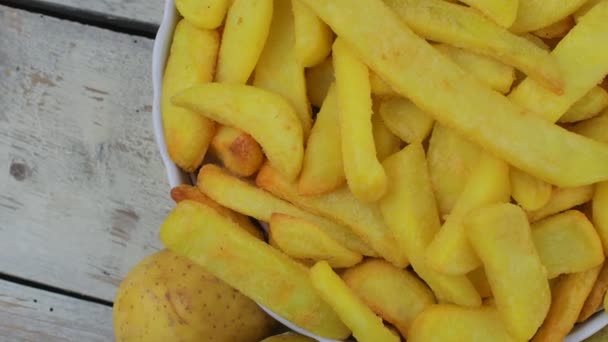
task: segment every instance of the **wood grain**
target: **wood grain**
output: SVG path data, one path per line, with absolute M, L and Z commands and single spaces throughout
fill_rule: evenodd
M 111 301 L 120 280 L 135 263 L 160 247 L 157 236 L 159 226 L 171 206 L 165 172 L 153 136 L 151 117 L 152 86 L 150 74 L 153 41 L 0 6 L 0 143 L 0 271 L 27 279 Z
M 17 341 L 21 342 L 26 341 L 66 342 L 75 341 L 109 341 L 113 338 L 111 307 L 84 301 L 0 280 L 0 340 L 6 342 Z

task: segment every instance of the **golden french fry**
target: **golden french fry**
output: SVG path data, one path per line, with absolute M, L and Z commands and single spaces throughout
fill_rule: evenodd
M 573 13 L 584 4 L 588 0 L 573 0 L 569 1 L 553 0 L 527 0 L 525 1 L 520 1 L 519 4 L 516 20 L 510 28 L 513 32 L 527 32 L 540 29 L 558 21 Z
M 344 0 L 302 0 L 310 6 L 358 55 L 365 63 L 394 89 L 414 102 L 419 108 L 432 115 L 438 121 L 461 132 L 472 141 L 484 146 L 486 150 L 516 167 L 547 182 L 560 186 L 575 186 L 589 184 L 608 179 L 608 146 L 586 139 L 532 115 L 521 115 L 522 109 L 500 94 L 487 88 L 462 71 L 421 38 L 416 35 L 380 0 L 362 0 L 355 2 Z M 392 37 L 379 43 L 379 37 Z
M 390 86 L 377 75 L 370 71 L 369 74 L 371 93 L 380 98 L 384 97 L 399 96 L 399 94 L 394 91 Z
M 199 171 L 197 186 L 202 192 L 220 204 L 235 211 L 268 223 L 273 213 L 281 213 L 306 220 L 317 225 L 322 230 L 332 238 L 350 250 L 366 255 L 375 255 L 349 228 L 300 209 L 270 194 L 228 174 L 217 166 L 208 163 Z
M 223 29 L 222 40 L 219 52 L 215 81 L 220 82 L 246 84 L 255 67 L 261 54 L 268 35 L 273 13 L 273 0 L 235 0 L 228 11 L 226 22 Z
M 445 222 L 426 250 L 426 259 L 428 264 L 437 271 L 447 274 L 463 275 L 472 271 L 480 266 L 481 262 L 469 242 L 463 223 L 463 219 L 467 213 L 474 209 L 493 203 L 507 203 L 510 199 L 509 165 L 487 153 L 482 153 L 477 166 L 471 173 L 462 192 Z
M 251 237 L 231 221 L 204 204 L 192 201 L 182 201 L 167 217 L 161 228 L 160 239 L 170 249 L 189 258 L 223 281 L 264 306 L 293 323 L 316 334 L 329 338 L 342 339 L 348 336 L 350 332 L 337 316 L 315 291 L 311 283 L 308 270 L 282 253 L 263 242 Z
M 223 21 L 230 4 L 230 0 L 175 0 L 175 5 L 182 16 L 188 21 L 200 29 L 214 29 L 219 27 Z
M 440 214 L 444 216 L 449 214 L 461 193 L 472 171 L 478 163 L 480 153 L 481 149 L 475 144 L 471 142 L 458 133 L 451 129 L 436 122 L 433 129 L 430 139 L 427 158 L 429 166 L 429 171 Z
M 541 38 L 548 39 L 562 38 L 574 27 L 575 23 L 573 16 L 568 16 L 564 18 L 547 26 L 540 29 L 534 31 L 533 34 Z
M 327 218 L 347 226 L 364 241 L 379 255 L 388 261 L 399 267 L 404 267 L 409 264 L 405 251 L 398 249 L 392 234 L 384 222 L 381 214 L 377 205 L 363 202 L 356 199 L 346 186 L 332 192 L 316 196 L 304 196 L 299 194 L 296 183 L 288 181 L 266 163 L 258 173 L 256 180 L 257 186 L 310 212 Z M 349 248 L 354 251 L 361 251 Z
M 540 48 L 547 51 L 550 51 L 551 49 L 547 43 L 543 40 L 537 36 L 531 33 L 523 33 L 519 35 L 530 41 L 536 45 Z
M 532 238 L 537 252 L 543 265 L 547 272 L 547 277 L 551 279 L 565 273 L 573 273 L 585 271 L 601 264 L 605 260 L 601 241 L 592 224 L 582 212 L 571 210 L 534 223 L 532 227 Z
M 289 179 L 295 179 L 300 172 L 303 156 L 303 144 L 302 127 L 294 111 L 287 101 L 278 95 L 262 89 L 244 85 L 217 83 L 211 83 L 193 87 L 177 94 L 172 99 L 174 104 L 199 113 L 224 125 L 237 128 L 251 135 L 262 147 L 270 163 Z
M 512 196 L 519 205 L 527 211 L 538 210 L 547 204 L 551 198 L 552 192 L 552 185 L 528 174 L 516 168 L 512 167 L 510 170 L 510 176 Z
M 453 305 L 440 304 L 431 306 L 421 313 L 414 321 L 410 332 L 407 336 L 407 342 L 450 342 L 473 341 L 512 342 L 518 341 L 507 332 L 495 307 L 485 306 L 477 308 L 470 308 Z
M 187 200 L 195 201 L 204 204 L 217 211 L 221 215 L 236 223 L 252 235 L 260 240 L 264 240 L 264 236 L 260 230 L 254 226 L 247 216 L 238 213 L 220 205 L 205 195 L 196 187 L 188 185 L 180 185 L 171 189 L 171 198 L 177 203 Z
M 191 86 L 212 81 L 216 58 L 219 45 L 219 36 L 216 31 L 200 30 L 185 20 L 181 20 L 176 27 L 170 53 L 164 74 L 161 104 L 161 108 L 164 136 L 170 158 L 181 168 L 187 172 L 194 172 L 201 164 L 215 131 L 215 123 L 193 111 L 181 108 L 171 103 L 171 97 L 177 93 Z
M 303 67 L 310 67 L 321 63 L 330 53 L 333 40 L 333 33 L 327 25 L 317 17 L 315 13 L 305 5 L 298 0 L 292 0 L 292 7 L 294 19 L 295 43 L 295 49 L 296 57 Z
M 508 28 L 513 24 L 517 16 L 519 0 L 478 0 L 463 0 L 462 2 L 478 10 L 486 16 L 498 24 L 503 27 Z
M 401 139 L 398 137 L 388 128 L 383 119 L 378 113 L 373 114 L 371 119 L 372 123 L 372 130 L 376 152 L 376 156 L 379 161 L 383 160 L 390 155 L 399 151 L 402 143 Z
M 342 277 L 344 281 L 353 292 L 370 308 L 378 315 L 395 326 L 402 336 L 406 336 L 414 318 L 428 306 L 435 303 L 434 295 L 422 281 L 409 271 L 398 268 L 383 260 L 377 259 L 371 259 L 349 269 L 345 271 Z
M 290 0 L 283 1 L 273 1 L 273 15 L 269 33 L 254 72 L 253 85 L 277 93 L 287 99 L 294 109 L 301 123 L 304 138 L 308 136 L 312 125 L 311 108 L 306 93 L 306 82 L 304 74 L 304 68 L 297 60 L 295 49 L 294 19 Z
M 552 300 L 551 307 L 544 322 L 532 340 L 532 342 L 545 342 L 562 341 L 571 330 L 575 323 L 584 304 L 585 300 L 591 291 L 601 269 L 601 264 L 589 270 L 577 273 L 569 274 L 561 278 L 552 292 Z
M 544 218 L 569 209 L 582 204 L 592 199 L 594 191 L 593 186 L 589 185 L 588 186 L 584 186 L 568 188 L 557 188 L 553 189 L 550 199 L 544 206 L 536 210 L 527 212 L 530 222 L 534 222 Z
M 298 190 L 301 195 L 318 195 L 333 191 L 344 184 L 346 180 L 344 170 L 341 145 L 338 106 L 335 87 L 332 83 L 319 113 L 318 114 L 309 136 L 304 155 L 302 170 L 298 184 Z
M 352 331 L 354 337 L 359 341 L 374 341 L 399 342 L 400 338 L 392 333 L 389 329 L 384 326 L 382 319 L 377 316 L 357 297 L 331 268 L 328 263 L 324 261 L 319 261 L 310 270 L 310 278 L 313 286 L 321 297 L 329 304 L 341 319 Z
M 558 122 L 575 122 L 585 120 L 593 117 L 608 107 L 608 92 L 601 87 L 597 86 L 593 88 L 585 95 L 571 106 L 569 110 L 559 118 Z
M 570 129 L 576 133 L 600 142 L 604 143 L 608 143 L 608 110 L 604 110 L 601 114 L 590 119 L 578 123 Z
M 342 149 L 342 157 L 348 186 L 352 192 L 359 200 L 372 202 L 377 200 L 385 193 L 387 184 L 385 172 L 377 158 L 371 122 L 372 108 L 371 92 L 367 67 L 354 55 L 350 49 L 339 37 L 333 45 L 333 61 L 336 80 L 336 89 L 339 112 L 340 134 Z
M 554 59 L 547 52 L 529 41 L 510 32 L 505 28 L 489 20 L 476 10 L 455 4 L 451 4 L 441 0 L 385 0 L 384 2 L 391 7 L 412 30 L 425 39 L 447 44 L 471 50 L 494 58 L 508 65 L 512 65 L 556 93 L 561 93 L 563 82 L 559 67 Z
M 432 117 L 418 108 L 410 101 L 402 97 L 393 97 L 381 100 L 379 107 L 379 113 L 389 130 L 394 134 L 407 143 L 422 142 L 430 134 L 434 121 Z
M 596 5 L 605 0 L 587 0 L 589 1 L 585 1 L 583 5 L 577 10 L 573 14 L 573 16 L 577 24 L 580 19 L 583 16 L 592 8 Z
M 534 246 L 531 232 L 524 210 L 513 204 L 494 204 L 470 212 L 465 219 L 465 224 L 469 240 L 483 263 L 490 286 L 496 302 L 496 306 L 508 332 L 519 340 L 529 340 L 543 322 L 551 303 L 551 293 L 544 268 Z
M 215 155 L 222 162 L 225 167 L 233 173 L 240 176 L 250 176 L 258 170 L 263 162 L 264 158 L 260 145 L 248 134 L 240 130 L 227 126 L 220 126 L 210 144 L 211 150 Z
M 444 44 L 440 44 L 435 46 L 440 52 L 447 56 L 465 71 L 470 73 L 481 82 L 493 89 L 502 93 L 508 93 L 512 84 L 515 79 L 515 71 L 513 67 L 502 63 L 492 58 L 474 53 L 474 52 Z
M 467 274 L 467 275 L 475 287 L 481 298 L 485 299 L 492 297 L 492 292 L 483 267 L 480 267 Z M 484 306 L 486 303 L 484 300 Z
M 308 221 L 287 215 L 275 213 L 271 216 L 269 234 L 270 238 L 276 245 L 282 251 L 293 258 L 318 261 L 325 260 L 333 267 L 339 268 L 350 267 L 359 263 L 362 259 L 362 255 L 354 252 L 344 247 L 334 240 L 316 225 Z
M 310 68 L 307 68 L 305 73 L 307 92 L 309 98 L 312 105 L 318 108 L 322 107 L 322 105 L 325 99 L 331 84 L 335 81 L 333 67 L 333 61 L 331 56 L 320 63 Z
M 425 256 L 427 248 L 440 227 L 438 214 L 429 176 L 423 148 L 420 143 L 413 143 L 384 160 L 383 164 L 391 185 L 388 189 L 386 194 L 379 202 L 380 210 L 387 225 L 391 230 L 398 247 L 406 252 L 412 266 L 415 271 L 431 288 L 439 300 L 466 306 L 477 306 L 481 304 L 481 298 L 466 275 L 447 275 L 436 271 L 429 266 Z
M 584 322 L 601 308 L 604 297 L 608 288 L 608 263 L 604 263 L 599 274 L 591 291 L 587 297 L 578 317 L 577 322 Z
M 608 255 L 608 186 L 608 182 L 603 182 L 595 184 L 595 191 L 592 200 L 592 221 L 602 241 L 603 248 L 606 255 Z

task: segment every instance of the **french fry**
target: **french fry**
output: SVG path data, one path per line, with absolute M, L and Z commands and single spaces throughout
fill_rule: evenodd
M 513 67 L 502 63 L 492 58 L 474 53 L 467 50 L 458 48 L 444 44 L 434 45 L 440 52 L 447 56 L 465 71 L 470 73 L 481 82 L 493 89 L 502 93 L 508 93 L 515 78 L 515 71 Z
M 330 28 L 316 16 L 314 12 L 298 0 L 292 0 L 292 7 L 294 19 L 295 43 L 295 51 L 297 59 L 302 66 L 306 67 L 310 67 L 320 63 L 330 54 L 333 40 L 333 34 Z
M 302 170 L 298 184 L 298 190 L 300 194 L 309 196 L 314 195 L 318 195 L 330 192 L 342 186 L 346 181 L 342 156 L 338 107 L 335 86 L 331 85 L 329 90 L 309 136 L 304 155 Z
M 519 340 L 529 340 L 543 322 L 551 303 L 551 293 L 544 268 L 534 246 L 532 236 L 528 222 L 523 210 L 512 204 L 494 204 L 470 212 L 465 219 L 465 224 L 469 240 L 483 264 L 496 302 L 496 307 L 508 332 Z
M 219 27 L 223 21 L 231 1 L 227 0 L 175 0 L 175 5 L 181 15 L 195 26 L 201 29 L 214 29 Z
M 220 82 L 246 84 L 256 65 L 260 56 L 269 32 L 273 11 L 273 0 L 234 0 L 228 11 L 223 31 L 217 66 L 215 81 Z
M 573 13 L 573 17 L 574 17 L 576 23 L 578 23 L 579 19 L 583 16 L 592 8 L 599 3 L 603 1 L 604 0 L 589 0 L 584 2 L 584 3 L 577 11 Z
M 578 136 L 532 115 L 521 115 L 522 109 L 500 94 L 485 87 L 458 68 L 421 38 L 417 36 L 380 0 L 362 0 L 355 2 L 344 0 L 302 0 L 312 8 L 359 56 L 365 63 L 394 89 L 414 102 L 419 108 L 432 115 L 437 121 L 466 135 L 472 141 L 483 146 L 489 152 L 524 171 L 545 181 L 562 187 L 585 185 L 608 179 L 608 146 Z M 392 38 L 378 44 L 379 36 Z
M 478 10 L 486 16 L 498 24 L 503 27 L 508 28 L 513 24 L 516 18 L 518 6 L 520 1 L 502 0 L 464 0 L 462 2 Z
M 307 68 L 305 73 L 306 77 L 306 84 L 308 96 L 312 105 L 318 108 L 322 106 L 331 84 L 334 82 L 333 60 L 330 56 L 322 62 L 310 68 Z
M 270 221 L 269 238 L 286 254 L 297 259 L 312 260 L 316 261 L 325 260 L 333 267 L 339 268 L 350 267 L 359 263 L 362 259 L 362 255 L 352 251 L 344 247 L 330 237 L 322 230 L 314 224 L 305 220 L 287 215 L 274 213 L 271 217 Z
M 471 50 L 481 54 L 493 57 L 504 63 L 515 67 L 553 91 L 561 94 L 563 83 L 559 67 L 554 59 L 545 51 L 529 41 L 510 32 L 505 28 L 489 20 L 476 10 L 455 4 L 451 4 L 441 0 L 385 0 L 386 4 L 393 9 L 412 30 L 425 39 Z
M 473 341 L 512 342 L 518 341 L 507 332 L 495 307 L 485 306 L 477 308 L 470 308 L 453 305 L 440 304 L 431 306 L 421 313 L 414 321 L 410 332 L 407 336 L 407 342 L 450 342 Z
M 575 23 L 573 16 L 568 16 L 564 18 L 547 26 L 540 29 L 533 31 L 534 35 L 544 39 L 549 39 L 562 38 L 574 27 Z
M 170 53 L 164 74 L 161 104 L 161 111 L 165 141 L 170 158 L 182 169 L 187 172 L 194 172 L 201 164 L 215 131 L 215 123 L 195 112 L 178 107 L 171 103 L 171 97 L 177 93 L 191 86 L 212 81 L 216 58 L 220 42 L 218 33 L 214 31 L 202 30 L 198 29 L 185 20 L 181 20 L 176 27 Z
M 392 131 L 388 128 L 383 119 L 378 113 L 373 114 L 371 119 L 372 123 L 372 130 L 376 152 L 376 156 L 379 161 L 383 160 L 390 155 L 399 151 L 402 143 L 401 139 L 392 133 Z
M 585 300 L 591 291 L 601 269 L 601 265 L 585 271 L 577 273 L 569 274 L 560 279 L 557 285 L 552 292 L 552 299 L 551 307 L 544 322 L 532 340 L 532 342 L 543 342 L 562 341 L 571 330 L 576 322 Z
M 196 187 L 188 185 L 180 185 L 171 189 L 170 194 L 173 200 L 177 203 L 187 200 L 195 201 L 201 203 L 202 203 L 215 210 L 221 215 L 236 223 L 252 235 L 260 240 L 264 240 L 264 236 L 260 230 L 254 226 L 247 216 L 238 213 L 220 205 L 205 195 Z
M 463 275 L 472 271 L 480 266 L 481 262 L 475 253 L 469 241 L 462 221 L 466 214 L 472 210 L 493 203 L 507 203 L 510 199 L 509 167 L 505 162 L 486 153 L 482 153 L 477 165 L 470 175 L 462 192 L 445 222 L 426 250 L 426 259 L 428 264 L 437 271 L 447 274 Z
M 516 20 L 510 28 L 513 32 L 527 32 L 540 29 L 558 21 L 573 13 L 584 4 L 587 0 L 573 0 L 569 1 L 553 0 L 528 0 L 526 1 L 520 1 L 519 4 Z
M 330 305 L 347 327 L 351 329 L 354 337 L 359 341 L 376 341 L 399 342 L 400 338 L 392 333 L 389 329 L 384 326 L 382 319 L 375 315 L 347 286 L 325 261 L 319 261 L 310 270 L 310 278 L 313 286 L 321 297 Z
M 573 127 L 572 126 L 571 131 L 584 136 L 603 143 L 608 143 L 608 110 L 604 110 L 601 114 L 592 118 L 578 123 Z
M 371 202 L 378 200 L 384 193 L 387 185 L 385 172 L 377 159 L 371 123 L 372 108 L 371 91 L 369 83 L 369 74 L 366 66 L 355 56 L 347 45 L 338 38 L 333 45 L 333 61 L 336 80 L 336 89 L 339 112 L 340 132 L 344 169 L 348 186 L 354 195 L 360 200 Z
M 378 315 L 395 326 L 402 336 L 406 336 L 409 329 L 415 317 L 427 307 L 435 303 L 434 295 L 422 281 L 409 271 L 400 269 L 383 260 L 377 259 L 372 259 L 346 270 L 342 276 L 343 280 L 354 293 L 370 308 Z
M 601 87 L 597 86 L 593 88 L 585 95 L 571 106 L 569 110 L 559 118 L 558 122 L 575 122 L 585 120 L 593 117 L 608 107 L 608 92 Z
M 303 156 L 303 134 L 301 124 L 289 103 L 280 96 L 271 92 L 251 86 L 219 83 L 210 83 L 193 87 L 174 96 L 171 101 L 177 105 L 197 112 L 224 125 L 237 128 L 251 135 L 262 147 L 270 163 L 289 179 L 295 179 L 300 172 Z
M 297 60 L 295 49 L 294 19 L 290 0 L 284 1 L 273 1 L 273 15 L 269 33 L 261 55 L 256 66 L 254 73 L 253 85 L 277 93 L 287 99 L 294 109 L 301 123 L 304 138 L 308 137 L 312 124 L 311 108 L 306 93 L 306 82 L 304 74 L 304 68 Z
M 282 200 L 235 177 L 231 176 L 215 165 L 207 164 L 201 168 L 198 176 L 197 187 L 205 194 L 220 204 L 235 211 L 265 222 L 269 222 L 273 213 L 281 213 L 306 220 L 316 225 L 332 238 L 350 250 L 366 255 L 375 255 L 349 228 L 300 209 Z
M 516 168 L 512 167 L 510 170 L 510 176 L 512 196 L 519 205 L 527 211 L 538 210 L 548 203 L 552 194 L 552 185 L 528 174 Z
M 580 272 L 585 271 L 601 264 L 605 260 L 601 241 L 592 224 L 582 212 L 571 210 L 537 222 L 532 225 L 532 239 L 541 261 L 547 272 L 547 277 L 551 279 L 563 274 Z
M 592 221 L 602 241 L 604 252 L 604 254 L 608 255 L 608 210 L 605 208 L 608 208 L 608 182 L 596 183 L 596 188 L 592 200 Z
M 161 228 L 160 237 L 165 246 L 181 255 L 186 256 L 212 274 L 252 299 L 293 323 L 316 334 L 329 338 L 343 339 L 351 333 L 337 316 L 315 291 L 311 283 L 308 270 L 282 253 L 263 242 L 252 237 L 231 221 L 204 204 L 192 201 L 182 201 L 167 217 Z
M 430 134 L 434 121 L 432 117 L 418 108 L 410 101 L 401 97 L 394 97 L 381 100 L 379 107 L 379 113 L 389 130 L 402 140 L 408 143 L 420 143 Z
M 384 97 L 399 96 L 399 94 L 394 91 L 390 86 L 377 75 L 370 71 L 369 75 L 371 91 L 374 95 L 381 98 Z
M 584 322 L 601 308 L 604 297 L 608 288 L 608 264 L 604 263 L 599 274 L 591 291 L 587 297 L 578 317 L 577 322 Z
M 467 274 L 467 275 L 473 284 L 482 299 L 484 299 L 492 297 L 492 292 L 483 267 L 480 267 Z
M 260 145 L 248 134 L 240 130 L 227 126 L 222 126 L 217 129 L 216 133 L 211 142 L 210 147 L 215 156 L 220 159 L 224 166 L 233 173 L 237 175 L 246 177 L 251 175 L 259 169 L 264 159 Z
M 540 48 L 547 51 L 550 51 L 551 49 L 547 43 L 543 40 L 537 36 L 531 33 L 523 33 L 519 35 L 530 41 L 536 45 Z
M 444 217 L 449 214 L 461 193 L 472 171 L 478 163 L 480 153 L 481 149 L 475 144 L 467 140 L 463 136 L 451 129 L 436 122 L 430 138 L 427 158 L 429 167 L 429 171 L 440 214 Z
M 377 205 L 363 202 L 356 199 L 346 186 L 332 192 L 316 196 L 302 196 L 298 192 L 296 183 L 288 181 L 279 173 L 267 164 L 264 164 L 258 174 L 256 180 L 257 186 L 310 212 L 324 217 L 347 226 L 373 249 L 377 254 L 398 267 L 406 267 L 409 263 L 405 252 L 397 247 L 392 234 L 384 221 Z
M 569 209 L 582 204 L 592 199 L 594 190 L 593 186 L 589 185 L 588 186 L 584 186 L 568 188 L 557 188 L 553 189 L 550 199 L 544 206 L 537 210 L 527 212 L 530 222 L 534 222 L 544 218 Z
M 391 185 L 386 194 L 379 202 L 380 211 L 387 225 L 391 230 L 399 248 L 406 251 L 411 264 L 416 273 L 428 284 L 435 294 L 438 300 L 468 306 L 478 306 L 482 303 L 479 295 L 466 275 L 447 275 L 436 271 L 430 267 L 425 257 L 425 253 L 435 234 L 439 231 L 440 225 L 435 201 L 432 190 L 423 148 L 418 142 L 409 145 L 399 152 L 384 160 L 383 164 Z

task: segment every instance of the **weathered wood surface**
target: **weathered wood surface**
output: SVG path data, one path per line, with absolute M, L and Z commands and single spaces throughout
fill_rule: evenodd
M 152 86 L 150 76 L 153 41 L 0 6 L 0 271 L 6 273 L 106 300 L 112 301 L 118 282 L 136 262 L 159 248 L 158 228 L 170 207 L 166 177 L 153 136 L 151 117 Z
M 0 340 L 4 342 L 18 341 L 22 342 L 27 341 L 36 342 L 43 341 L 47 342 L 82 341 L 111 341 L 113 336 L 112 325 L 111 308 L 107 306 L 84 301 L 0 280 Z

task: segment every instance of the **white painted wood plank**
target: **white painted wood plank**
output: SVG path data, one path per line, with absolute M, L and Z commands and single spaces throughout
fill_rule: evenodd
M 22 342 L 27 341 L 36 342 L 40 341 L 53 342 L 111 341 L 113 339 L 111 307 L 84 301 L 0 280 L 0 340 L 4 342 Z
M 0 168 L 0 271 L 106 300 L 112 301 L 118 282 L 136 262 L 159 248 L 158 228 L 171 205 L 166 177 L 153 136 L 151 117 L 152 86 L 150 76 L 152 41 L 0 6 Z
M 164 0 L 41 0 L 44 2 L 51 4 L 66 6 L 83 10 L 92 11 L 109 16 L 136 20 L 157 25 L 161 23 Z M 20 0 L 26 2 L 32 0 Z

